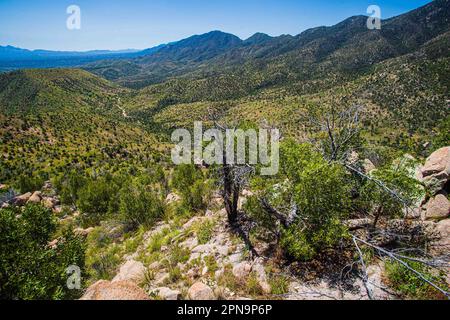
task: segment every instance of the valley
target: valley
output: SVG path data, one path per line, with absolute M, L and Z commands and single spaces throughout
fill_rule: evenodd
M 245 40 L 218 30 L 142 51 L 121 53 L 111 59 L 75 60 L 63 65 L 38 65 L 38 69 L 12 68 L 0 74 L 0 299 L 44 299 L 121 300 L 274 300 L 332 300 L 449 299 L 450 146 L 450 0 L 438 0 L 402 15 L 382 21 L 382 30 L 367 30 L 365 16 L 353 16 L 334 26 L 313 28 L 296 35 L 273 37 L 259 33 Z M 256 174 L 259 166 L 173 164 L 171 133 L 176 129 L 193 130 L 194 121 L 202 121 L 205 128 L 278 128 L 281 132 L 279 173 L 267 177 Z M 80 268 L 82 285 L 75 290 L 66 289 L 65 269 L 71 264 Z

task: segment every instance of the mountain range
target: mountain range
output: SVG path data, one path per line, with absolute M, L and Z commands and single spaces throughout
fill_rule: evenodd
M 0 90 L 0 245 L 0 299 L 57 299 L 78 298 L 84 293 L 67 289 L 66 264 L 81 266 L 85 299 L 150 299 L 207 298 L 298 299 L 304 287 L 306 300 L 314 290 L 321 297 L 372 299 L 364 259 L 381 299 L 395 298 L 448 298 L 418 282 L 417 274 L 393 265 L 392 257 L 405 258 L 414 269 L 417 261 L 434 264 L 446 254 L 444 240 L 448 238 L 449 181 L 446 173 L 450 124 L 450 0 L 438 0 L 403 15 L 382 21 L 381 30 L 368 30 L 365 16 L 353 16 L 335 25 L 307 30 L 296 36 L 286 35 L 272 37 L 260 32 L 245 40 L 218 30 L 141 51 L 95 51 L 84 53 L 36 51 L 0 47 L 0 52 Z M 243 184 L 242 172 L 231 165 L 207 168 L 193 165 L 175 166 L 170 156 L 173 143 L 169 140 L 174 129 L 192 129 L 194 121 L 203 121 L 204 128 L 211 126 L 213 120 L 233 128 L 277 127 L 282 134 L 279 174 L 269 177 L 253 176 L 249 184 Z M 420 269 L 428 279 L 440 284 L 448 273 Z M 443 240 L 432 246 L 427 242 L 437 234 Z M 430 255 L 435 245 L 443 254 Z M 365 239 L 358 248 L 356 235 Z M 417 182 L 418 172 L 426 178 Z M 351 277 L 361 282 L 352 286 Z M 55 231 L 48 225 L 55 219 Z M 332 281 L 329 288 L 323 280 Z
M 51 70 L 17 71 L 0 76 L 0 109 L 5 110 L 39 111 L 42 106 L 71 105 L 73 101 L 105 111 L 110 108 L 113 114 L 121 114 L 125 109 L 129 117 L 125 121 L 136 120 L 160 131 L 166 131 L 204 117 L 211 108 L 220 110 L 223 117 L 254 121 L 269 120 L 287 132 L 295 131 L 296 124 L 303 121 L 305 110 L 312 105 L 345 105 L 356 103 L 366 105 L 371 134 L 376 141 L 398 145 L 404 143 L 404 135 L 414 141 L 433 135 L 433 129 L 448 116 L 450 17 L 450 0 L 437 0 L 427 5 L 397 17 L 382 21 L 382 30 L 369 30 L 366 25 L 367 17 L 357 16 L 349 18 L 333 26 L 310 29 L 296 36 L 285 35 L 274 37 L 259 32 L 245 41 L 231 34 L 215 31 L 138 52 L 109 52 L 72 53 L 40 51 L 29 52 L 9 47 L 2 55 L 9 59 L 0 59 L 0 63 L 21 63 L 12 56 L 39 57 L 29 63 L 53 65 L 59 61 L 78 63 L 83 59 L 97 59 L 81 66 L 86 72 L 75 69 L 67 69 L 56 72 Z M 394 126 L 395 130 L 382 130 Z

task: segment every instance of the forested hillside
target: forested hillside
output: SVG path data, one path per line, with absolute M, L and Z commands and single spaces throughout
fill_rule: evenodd
M 246 40 L 217 30 L 144 51 L 137 57 L 97 61 L 76 69 L 26 69 L 0 74 L 0 299 L 193 299 L 449 299 L 450 133 L 450 0 L 438 0 L 406 14 L 383 21 L 381 30 L 367 30 L 367 17 L 355 16 L 331 27 L 318 27 L 294 36 L 271 37 L 260 32 Z M 178 128 L 192 129 L 194 120 L 223 131 L 227 128 L 277 128 L 281 131 L 279 172 L 272 176 L 258 175 L 259 165 L 175 165 L 171 160 L 171 133 Z M 66 268 L 76 266 L 81 272 L 80 287 L 75 290 L 66 287 Z

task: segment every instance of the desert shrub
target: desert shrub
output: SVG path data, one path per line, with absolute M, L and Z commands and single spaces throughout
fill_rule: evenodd
M 69 290 L 66 283 L 69 276 L 66 272 L 67 268 L 72 265 L 78 266 L 83 273 L 84 267 L 84 259 L 85 245 L 82 239 L 74 235 L 70 229 L 65 230 L 54 247 L 48 246 L 56 230 L 56 223 L 50 210 L 37 205 L 28 205 L 21 214 L 14 209 L 0 209 L 0 299 L 18 299 L 22 300 L 41 299 L 69 299 L 77 297 L 82 293 L 78 290 Z
M 18 190 L 18 191 L 22 193 L 31 192 L 38 190 L 40 190 L 44 184 L 45 180 L 44 178 L 38 175 L 34 175 L 22 174 L 17 179 L 14 185 L 14 188 Z
M 423 299 L 446 299 L 446 297 L 439 291 L 425 282 L 416 274 L 395 260 L 388 260 L 386 263 L 386 274 L 390 286 L 405 298 L 422 300 Z M 444 274 L 434 272 L 428 267 L 421 263 L 412 261 L 407 262 L 410 267 L 424 275 L 427 280 L 434 283 L 444 290 L 448 291 L 448 286 L 446 282 Z
M 78 199 L 78 192 L 83 188 L 87 181 L 86 177 L 79 173 L 75 171 L 71 171 L 65 175 L 62 175 L 54 179 L 54 184 L 60 196 L 61 202 L 64 204 L 71 205 L 75 204 Z
M 120 245 L 115 244 L 104 228 L 98 226 L 94 231 L 90 233 L 87 239 L 86 262 L 87 271 L 91 280 L 104 279 L 111 280 L 121 262 Z
M 370 174 L 371 176 L 386 187 L 393 191 L 404 200 L 409 202 L 413 206 L 416 201 L 422 196 L 424 192 L 421 187 L 419 182 L 414 177 L 414 161 L 403 158 L 396 164 L 387 166 L 374 170 Z M 378 221 L 381 217 L 395 218 L 403 215 L 404 204 L 385 189 L 380 187 L 376 182 L 370 180 L 366 180 L 359 191 L 360 196 L 358 201 L 360 206 L 375 215 L 374 225 L 375 227 Z
M 281 147 L 280 173 L 276 176 L 266 179 L 257 178 L 253 182 L 253 188 L 273 206 L 281 211 L 285 210 L 289 206 L 297 208 L 297 218 L 287 227 L 278 228 L 271 214 L 262 209 L 259 203 L 254 199 L 249 202 L 250 213 L 264 226 L 280 237 L 281 246 L 289 256 L 301 260 L 310 260 L 319 252 L 335 246 L 347 236 L 347 231 L 341 222 L 346 216 L 349 210 L 350 192 L 345 171 L 342 166 L 325 161 L 320 154 L 313 151 L 311 146 L 306 144 L 300 145 L 292 141 L 285 141 Z
M 449 146 L 450 136 L 450 117 L 447 117 L 438 127 L 436 136 L 433 138 L 432 143 L 433 148 L 437 150 L 438 149 L 444 147 Z
M 278 276 L 272 275 L 269 279 L 269 284 L 271 288 L 271 293 L 275 295 L 279 295 L 286 294 L 289 290 L 289 283 L 290 283 L 288 278 L 282 275 Z
M 204 244 L 208 242 L 211 238 L 213 234 L 213 231 L 215 226 L 215 222 L 209 219 L 205 221 L 198 224 L 194 226 L 194 230 L 198 240 L 199 244 Z
M 118 206 L 118 201 L 117 197 L 119 188 L 111 179 L 110 177 L 100 177 L 96 179 L 88 179 L 83 187 L 79 190 L 78 195 L 77 205 L 83 214 L 82 221 L 84 225 L 96 225 L 105 218 L 107 214 L 117 212 Z
M 136 183 L 131 183 L 124 186 L 120 191 L 119 204 L 119 212 L 122 219 L 128 226 L 130 229 L 134 229 L 141 225 L 146 227 L 150 227 L 159 219 L 164 215 L 164 204 L 159 193 L 153 190 L 152 189 Z
M 204 209 L 205 205 L 204 197 L 206 197 L 208 190 L 208 185 L 204 183 L 204 178 L 202 172 L 193 165 L 184 164 L 176 167 L 173 174 L 172 183 L 173 187 L 181 194 L 183 201 L 183 205 L 187 208 L 195 211 L 199 210 Z
M 252 272 L 247 278 L 245 284 L 247 293 L 253 296 L 257 295 L 261 295 L 263 294 L 263 290 L 260 284 L 259 283 L 256 273 Z

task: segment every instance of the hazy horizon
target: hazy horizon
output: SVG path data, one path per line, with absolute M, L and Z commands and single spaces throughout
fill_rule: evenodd
M 197 0 L 186 1 L 178 0 L 155 0 L 151 1 L 131 0 L 125 4 L 118 1 L 67 1 L 39 0 L 32 3 L 22 0 L 0 0 L 0 45 L 4 46 L 8 45 L 31 50 L 73 51 L 146 49 L 162 44 L 180 40 L 196 34 L 203 34 L 214 30 L 218 30 L 236 35 L 242 39 L 246 39 L 255 33 L 260 32 L 275 36 L 286 34 L 296 35 L 307 29 L 324 25 L 333 25 L 351 16 L 367 14 L 367 8 L 374 1 L 354 0 L 341 3 L 320 0 L 310 4 L 306 1 L 284 0 L 211 1 Z M 382 9 L 382 18 L 386 19 L 407 12 L 430 2 L 426 0 L 401 1 L 397 0 L 383 0 L 376 3 Z M 67 30 L 66 21 L 69 16 L 66 12 L 67 7 L 73 4 L 81 8 L 81 30 Z

